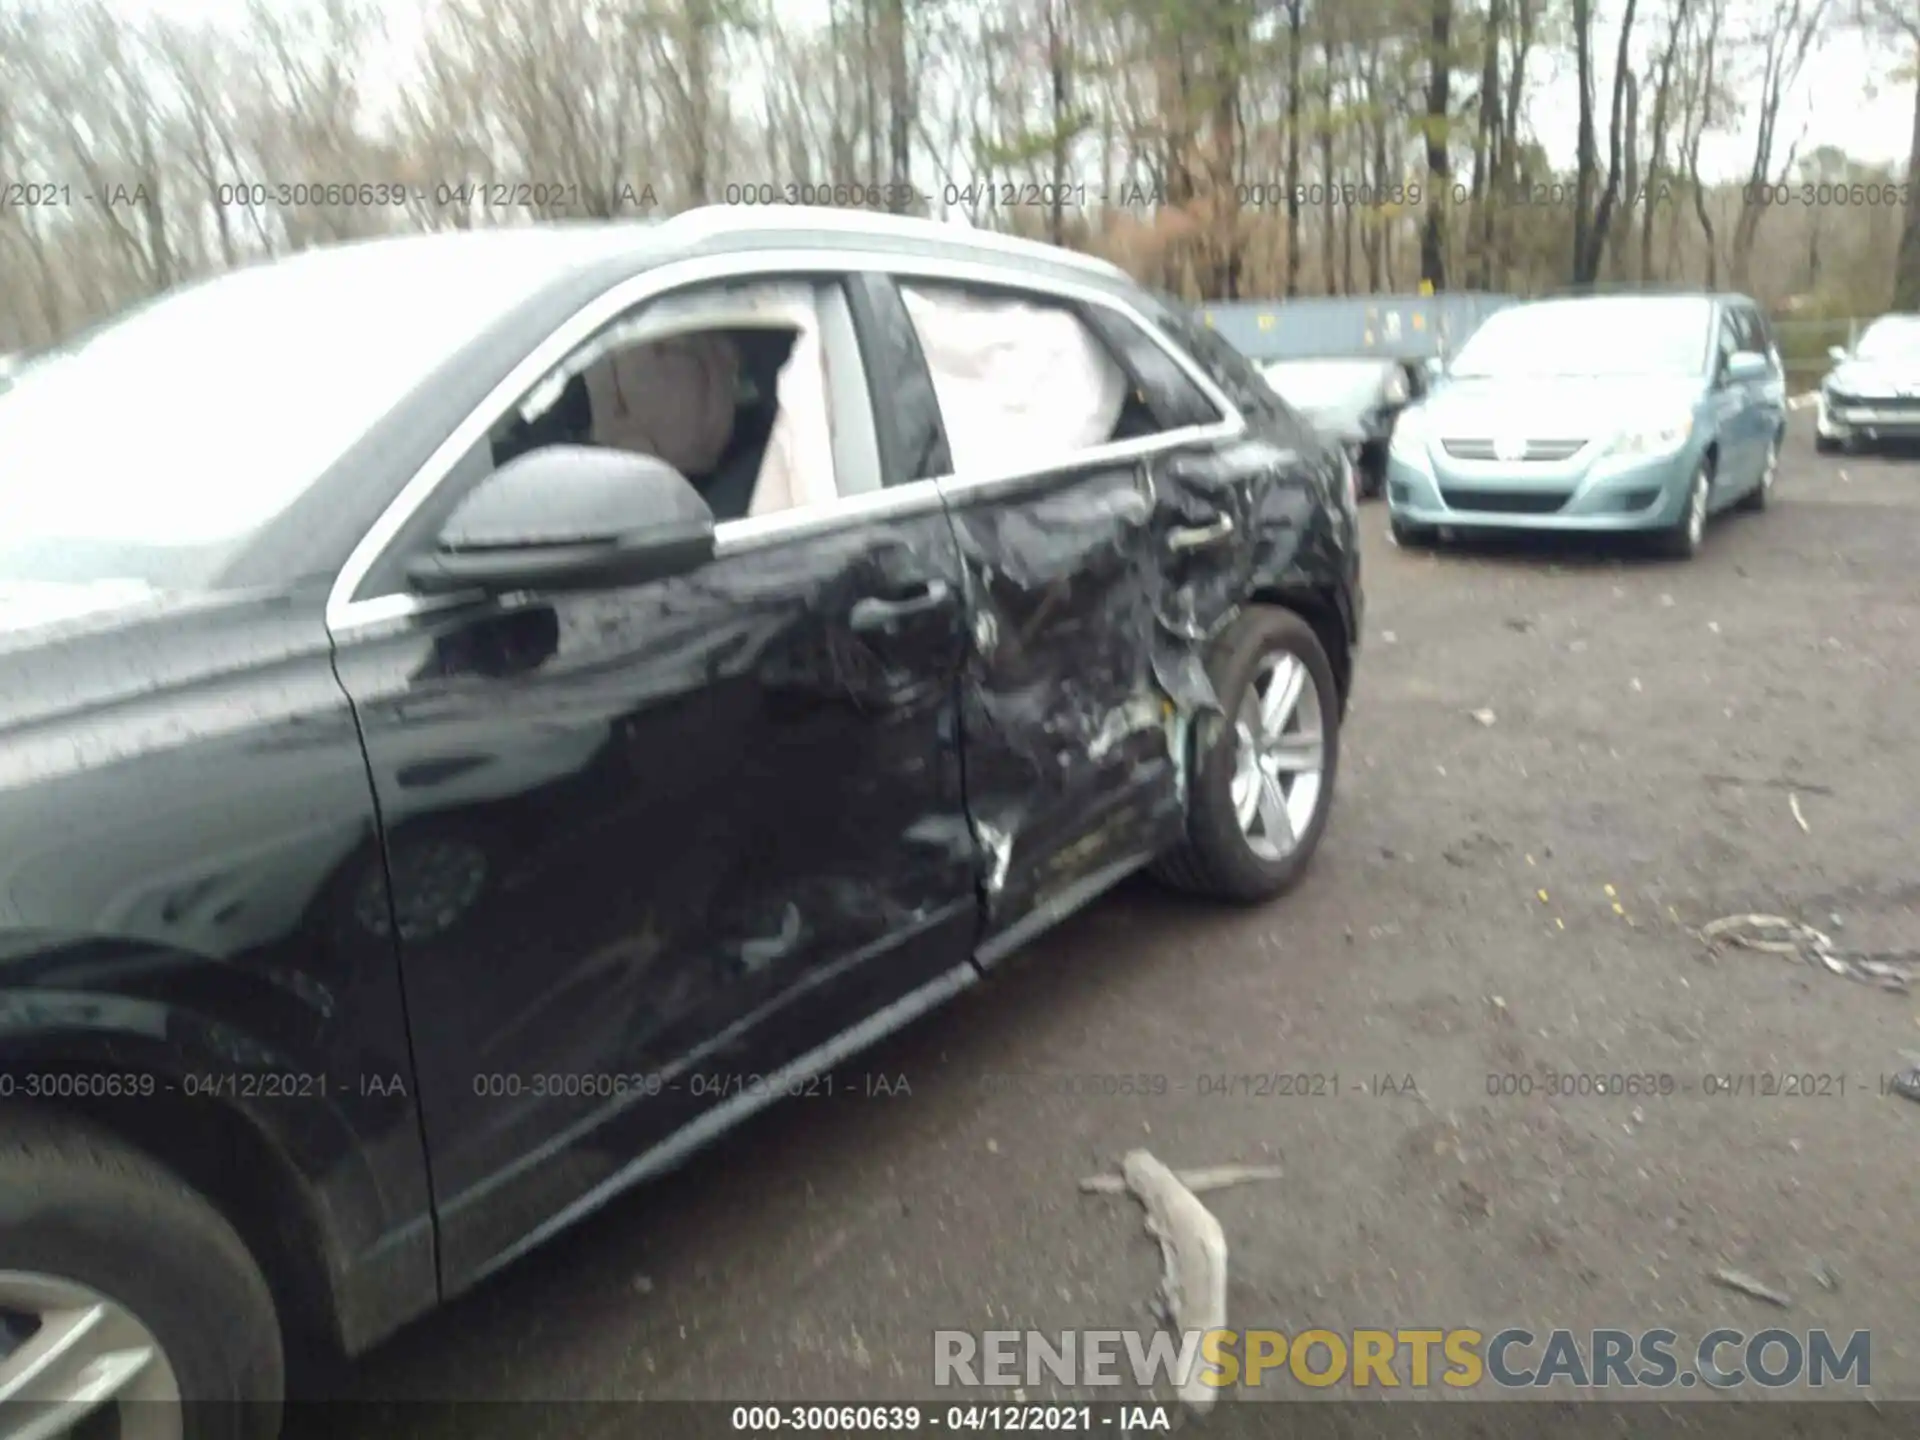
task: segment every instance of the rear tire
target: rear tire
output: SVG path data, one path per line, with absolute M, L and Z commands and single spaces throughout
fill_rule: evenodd
M 1292 887 L 1306 869 L 1323 834 L 1332 805 L 1339 755 L 1340 695 L 1331 664 L 1312 627 L 1298 614 L 1274 606 L 1251 607 L 1215 642 L 1206 667 L 1226 714 L 1209 718 L 1212 736 L 1195 748 L 1186 835 L 1180 846 L 1156 864 L 1155 875 L 1175 888 L 1229 902 L 1249 904 L 1272 899 Z M 1310 748 L 1309 721 L 1319 734 L 1318 786 L 1309 794 L 1291 788 L 1306 778 L 1305 772 L 1286 772 L 1279 788 L 1311 804 L 1311 814 L 1287 822 L 1292 844 L 1265 854 L 1243 824 L 1234 786 L 1241 774 L 1245 739 L 1236 721 L 1244 704 L 1259 705 L 1259 691 L 1249 703 L 1249 690 L 1265 675 L 1281 676 L 1304 671 L 1295 720 L 1303 729 L 1276 737 L 1275 744 L 1290 742 L 1296 754 Z
M 73 1301 L 44 1300 L 36 1312 L 27 1297 L 50 1282 L 106 1303 L 114 1324 L 112 1359 L 156 1351 L 122 1393 L 154 1394 L 170 1370 L 186 1440 L 272 1440 L 280 1428 L 285 1376 L 280 1327 L 267 1283 L 237 1232 L 210 1204 L 159 1164 L 107 1133 L 54 1114 L 8 1110 L 0 1119 L 0 1301 L 13 1316 L 0 1344 L 0 1388 L 8 1378 L 8 1353 L 23 1366 L 38 1332 L 44 1345 Z M 143 1433 L 127 1423 L 162 1402 L 141 1399 L 119 1416 L 122 1435 Z M 104 1322 L 82 1337 L 82 1343 L 110 1333 Z

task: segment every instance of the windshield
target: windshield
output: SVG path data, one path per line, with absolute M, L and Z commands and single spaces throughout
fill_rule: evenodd
M 82 587 L 95 596 L 207 590 L 255 532 L 294 502 L 413 386 L 522 298 L 541 274 L 553 272 L 554 249 L 495 234 L 355 245 L 314 251 L 168 293 L 34 357 L 0 393 L 0 609 L 28 594 L 40 610 L 51 586 Z
M 1856 358 L 1872 361 L 1898 360 L 1920 362 L 1920 316 L 1884 317 L 1872 323 L 1861 337 L 1856 352 Z
M 1283 398 L 1300 408 L 1311 409 L 1350 402 L 1380 390 L 1385 382 L 1385 370 L 1380 362 L 1367 360 L 1280 362 L 1261 367 L 1268 381 Z
M 1707 370 L 1713 303 L 1703 298 L 1612 297 L 1538 302 L 1506 308 L 1489 317 L 1469 338 L 1448 370 L 1452 377 L 1514 377 L 1700 375 Z

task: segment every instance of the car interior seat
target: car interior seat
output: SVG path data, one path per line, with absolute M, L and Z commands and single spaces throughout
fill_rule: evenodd
M 779 373 L 794 349 L 796 333 L 785 329 L 744 329 L 725 332 L 740 356 L 739 384 L 732 437 L 718 462 L 706 476 L 689 476 L 706 501 L 717 523 L 747 516 L 779 411 L 778 387 Z

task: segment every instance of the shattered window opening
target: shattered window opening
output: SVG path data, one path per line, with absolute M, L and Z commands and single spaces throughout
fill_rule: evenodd
M 688 478 L 720 524 L 838 500 L 825 354 L 814 284 L 764 282 L 668 295 L 608 324 L 535 385 L 492 436 L 492 465 L 552 444 L 601 445 L 662 459 Z

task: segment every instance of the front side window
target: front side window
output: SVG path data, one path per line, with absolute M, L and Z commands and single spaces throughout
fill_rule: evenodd
M 216 590 L 251 539 L 310 490 L 369 429 L 464 346 L 520 303 L 553 273 L 553 249 L 495 235 L 382 242 L 315 251 L 167 293 L 32 359 L 0 395 L 0 629 L 14 616 L 90 609 L 89 595 L 113 600 Z
M 815 288 L 812 284 L 758 282 L 666 296 L 611 324 L 571 354 L 494 427 L 489 443 L 493 467 L 551 443 L 604 446 L 661 459 L 688 478 L 720 522 L 756 517 L 837 499 L 828 369 Z
M 1717 365 L 1719 373 L 1724 374 L 1732 357 L 1744 348 L 1743 340 L 1733 311 L 1729 311 L 1723 316 L 1718 332 L 1718 342 Z
M 1600 377 L 1645 375 L 1698 376 L 1706 370 L 1713 341 L 1715 306 L 1705 298 L 1610 297 L 1532 302 L 1501 309 L 1485 319 L 1459 351 L 1449 371 L 1454 378 Z

